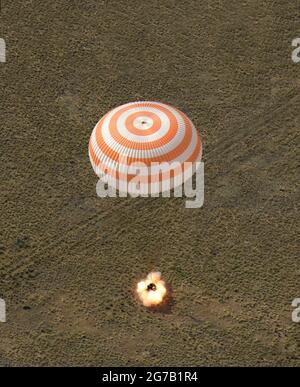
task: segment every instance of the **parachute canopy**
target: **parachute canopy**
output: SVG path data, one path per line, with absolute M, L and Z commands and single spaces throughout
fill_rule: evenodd
M 113 109 L 103 116 L 96 125 L 91 136 L 89 146 L 89 154 L 91 163 L 96 174 L 110 185 L 122 191 L 121 187 L 125 187 L 124 183 L 129 183 L 133 177 L 139 175 L 139 181 L 146 191 L 157 192 L 162 192 L 162 182 L 169 180 L 172 188 L 180 184 L 192 175 L 194 171 L 193 164 L 201 159 L 202 145 L 200 137 L 192 122 L 180 111 L 164 103 L 144 101 L 125 104 Z

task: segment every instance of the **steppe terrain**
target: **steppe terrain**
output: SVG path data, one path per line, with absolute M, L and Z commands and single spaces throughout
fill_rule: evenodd
M 0 366 L 110 366 L 267 365 L 300 366 L 300 325 L 292 322 L 291 300 L 300 296 L 299 223 L 299 182 L 300 64 L 291 62 L 292 40 L 299 36 L 299 1 L 175 0 L 150 1 L 100 0 L 74 1 L 27 0 L 10 2 L 2 0 L 0 35 L 7 43 L 7 63 L 0 63 L 1 110 L 0 177 L 0 297 L 7 302 L 7 323 L 0 323 Z M 110 109 L 123 103 L 137 100 L 157 100 L 176 106 L 190 117 L 201 133 L 204 143 L 205 181 L 205 203 L 201 209 L 186 209 L 182 198 L 129 198 L 99 199 L 95 190 L 96 180 L 87 153 L 89 137 L 98 119 Z M 154 313 L 139 305 L 134 295 L 134 285 L 152 269 L 159 270 L 172 288 L 172 305 L 168 310 Z

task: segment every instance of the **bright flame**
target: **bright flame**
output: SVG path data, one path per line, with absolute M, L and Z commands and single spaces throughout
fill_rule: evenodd
M 165 282 L 161 278 L 161 273 L 157 272 L 153 272 L 148 274 L 147 278 L 141 281 L 137 285 L 137 293 L 144 306 L 149 307 L 157 305 L 161 303 L 163 299 L 166 294 L 167 290 L 165 286 Z M 155 289 L 154 290 L 148 287 L 154 285 Z

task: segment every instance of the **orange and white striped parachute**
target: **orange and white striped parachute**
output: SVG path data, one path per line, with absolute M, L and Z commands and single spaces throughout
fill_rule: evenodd
M 196 162 L 201 160 L 202 146 L 200 137 L 192 122 L 180 111 L 166 104 L 150 101 L 129 103 L 115 108 L 102 117 L 93 130 L 89 145 L 89 156 L 95 173 L 112 187 L 131 193 L 131 187 L 136 185 L 137 179 L 143 193 L 156 193 L 161 192 L 170 184 L 170 188 L 174 188 L 190 178 L 195 170 L 194 166 Z

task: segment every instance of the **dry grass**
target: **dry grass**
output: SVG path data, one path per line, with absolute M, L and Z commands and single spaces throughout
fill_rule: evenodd
M 299 296 L 299 267 L 296 241 L 299 233 L 298 182 L 295 163 L 299 157 L 299 67 L 290 61 L 291 41 L 299 32 L 297 3 L 220 1 L 152 1 L 96 1 L 78 2 L 37 0 L 4 3 L 1 16 L 3 23 L 0 32 L 7 42 L 7 63 L 0 66 L 1 97 L 1 175 L 0 294 L 8 303 L 8 323 L 0 325 L 0 365 L 300 365 L 300 326 L 291 322 L 291 300 Z M 87 143 L 94 124 L 109 109 L 122 103 L 139 99 L 159 100 L 175 105 L 189 115 L 200 130 L 205 140 L 206 184 L 205 206 L 199 210 L 186 210 L 182 199 L 98 199 L 95 192 L 96 180 L 87 157 Z M 173 289 L 173 303 L 167 312 L 152 313 L 137 303 L 133 293 L 136 282 L 152 269 L 160 270 Z

